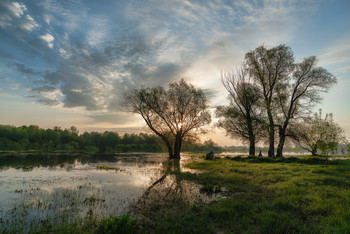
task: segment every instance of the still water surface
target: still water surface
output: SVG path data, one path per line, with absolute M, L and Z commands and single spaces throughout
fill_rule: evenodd
M 40 225 L 45 222 L 56 223 L 65 222 L 90 215 L 96 218 L 103 218 L 112 215 L 120 215 L 130 211 L 130 204 L 134 203 L 142 196 L 146 189 L 150 185 L 162 175 L 168 162 L 167 154 L 128 154 L 126 155 L 35 155 L 0 156 L 0 227 L 21 231 L 30 230 L 33 225 Z M 117 170 L 96 169 L 99 165 L 119 168 Z M 188 158 L 184 155 L 180 163 L 180 170 L 187 170 L 182 166 Z M 199 187 L 193 186 L 189 190 L 197 189 L 199 194 Z M 15 228 L 21 226 L 20 230 Z

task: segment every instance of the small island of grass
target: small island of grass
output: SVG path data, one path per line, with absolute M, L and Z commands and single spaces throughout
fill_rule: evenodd
M 102 165 L 98 165 L 97 164 L 96 169 L 107 170 L 113 170 L 117 171 L 121 168 L 110 166 Z

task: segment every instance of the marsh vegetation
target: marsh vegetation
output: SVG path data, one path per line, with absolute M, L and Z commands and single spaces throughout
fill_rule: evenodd
M 1 155 L 0 160 L 0 222 L 1 232 L 17 233 L 22 232 L 52 232 L 65 230 L 69 232 L 83 231 L 100 232 L 102 227 L 109 231 L 124 228 L 128 229 L 137 225 L 130 216 L 142 202 L 158 194 L 163 189 L 169 191 L 168 196 L 172 195 L 176 179 L 174 173 L 180 173 L 185 161 L 191 159 L 186 157 L 174 166 L 165 154 L 157 154 L 152 154 L 66 155 Z M 212 200 L 199 192 L 200 186 L 194 182 L 181 182 L 183 192 L 187 198 L 183 197 L 186 201 L 199 199 Z M 161 186 L 156 187 L 150 192 L 150 196 L 144 196 L 146 189 L 163 174 L 167 175 Z M 126 228 L 122 225 L 131 225 Z
M 349 205 L 350 183 L 350 160 L 346 158 L 334 158 L 326 163 L 325 157 L 303 156 L 280 158 L 217 155 L 214 160 L 204 160 L 204 154 L 184 154 L 181 160 L 169 160 L 166 154 L 142 155 L 110 155 L 99 158 L 90 155 L 78 156 L 54 156 L 46 161 L 39 158 L 34 160 L 36 156 L 18 156 L 17 161 L 13 158 L 1 157 L 1 173 L 0 225 L 2 232 L 64 232 L 68 233 L 85 232 L 107 232 L 124 230 L 126 232 L 162 232 L 185 233 L 192 232 L 213 233 L 219 231 L 245 233 L 345 233 L 350 227 Z M 96 168 L 102 165 L 113 170 Z
M 22 232 L 50 231 L 60 229 L 67 225 L 75 230 L 76 225 L 81 226 L 92 226 L 97 228 L 101 221 L 111 216 L 116 217 L 130 212 L 129 205 L 137 200 L 143 193 L 144 189 L 162 170 L 163 155 L 157 154 L 146 155 L 142 154 L 137 156 L 133 155 L 51 155 L 1 156 L 0 161 L 0 221 L 1 231 L 17 233 Z
M 181 173 L 179 177 L 201 184 L 201 191 L 210 194 L 225 194 L 220 198 L 209 203 L 197 202 L 192 204 L 178 196 L 173 196 L 165 200 L 163 204 L 153 200 L 152 208 L 143 211 L 150 220 L 140 220 L 140 225 L 147 230 L 164 233 L 168 232 L 179 233 L 215 233 L 219 232 L 230 233 L 347 233 L 350 227 L 349 203 L 350 185 L 350 160 L 330 160 L 327 167 L 324 157 L 317 157 L 305 156 L 282 158 L 265 158 L 250 156 L 248 157 L 235 157 L 217 158 L 213 160 L 194 161 L 187 164 L 189 168 L 202 171 L 199 173 Z

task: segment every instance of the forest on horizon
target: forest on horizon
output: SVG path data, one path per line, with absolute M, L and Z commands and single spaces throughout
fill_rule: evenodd
M 22 126 L 18 127 L 10 125 L 0 125 L 0 152 L 41 152 L 45 153 L 58 152 L 73 152 L 96 153 L 116 153 L 139 152 L 167 152 L 164 144 L 159 137 L 153 134 L 141 133 L 126 133 L 121 135 L 114 131 L 109 131 L 99 132 L 95 131 L 79 134 L 79 131 L 74 125 L 67 129 L 63 129 L 59 127 L 44 129 L 36 125 Z M 248 152 L 248 146 L 244 145 L 233 145 L 222 147 L 210 139 L 201 143 L 197 140 L 185 140 L 183 147 L 183 151 L 188 152 L 207 152 L 211 151 L 218 152 L 234 152 L 244 154 Z M 306 151 L 297 146 L 287 146 L 285 152 L 306 153 Z M 337 152 L 340 154 L 347 154 L 346 144 L 339 144 Z M 269 148 L 265 146 L 261 146 L 256 148 L 266 154 Z
M 56 151 L 78 152 L 95 153 L 110 153 L 115 152 L 119 153 L 130 152 L 165 152 L 164 144 L 159 137 L 153 134 L 141 133 L 137 134 L 135 133 L 120 135 L 116 132 L 112 131 L 98 132 L 95 131 L 79 134 L 77 127 L 73 126 L 67 129 L 63 129 L 57 126 L 51 129 L 43 129 L 36 125 L 22 126 L 18 127 L 9 125 L 0 125 L 0 151 L 36 151 L 48 153 Z M 206 152 L 211 150 L 218 151 L 223 150 L 214 141 L 210 140 L 201 143 L 194 140 L 185 140 L 183 147 L 184 151 L 199 152 Z

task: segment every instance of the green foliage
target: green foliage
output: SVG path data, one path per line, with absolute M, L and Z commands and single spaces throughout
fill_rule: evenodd
M 97 146 L 89 145 L 87 146 L 85 146 L 84 149 L 85 152 L 95 153 L 99 151 L 98 147 Z
M 193 141 L 189 140 L 185 140 L 182 147 L 183 151 L 192 152 L 207 152 L 211 151 L 216 152 L 221 152 L 222 150 L 222 148 L 217 145 L 214 141 L 210 140 L 205 141 L 204 143 L 200 143 Z
M 319 112 L 313 115 L 315 116 L 304 119 L 304 121 L 297 126 L 298 137 L 298 141 L 301 146 L 302 147 L 310 152 L 314 155 L 317 155 L 320 150 L 323 155 L 335 154 L 340 143 L 345 143 L 346 141 L 344 134 L 344 130 L 336 123 L 334 122 L 332 114 L 326 114 L 324 118 L 322 116 L 322 112 L 320 109 Z
M 78 218 L 69 223 L 61 223 L 57 225 L 51 220 L 42 220 L 42 224 L 39 229 L 34 227 L 28 232 L 31 233 L 70 233 L 74 234 L 79 233 L 92 233 L 90 234 L 97 233 L 137 233 L 137 220 L 130 218 L 130 212 L 121 216 L 115 217 L 111 217 L 102 220 L 98 220 L 92 216 L 88 216 L 82 219 Z M 5 233 L 12 233 L 12 230 L 6 231 L 5 229 Z
M 198 130 L 211 122 L 211 114 L 207 111 L 208 105 L 208 100 L 203 90 L 195 87 L 187 82 L 182 78 L 179 82 L 169 83 L 169 89 L 167 90 L 160 86 L 149 88 L 136 89 L 125 93 L 124 100 L 124 104 L 131 112 L 139 114 L 145 121 L 150 130 L 160 137 L 168 149 L 169 157 L 172 158 L 180 158 L 180 154 L 183 140 L 187 138 L 193 138 L 195 129 Z
M 107 219 L 101 221 L 100 225 L 99 226 L 98 233 L 135 233 L 137 226 L 136 227 L 137 221 L 138 220 L 130 219 L 130 213 L 128 213 L 118 217 L 111 217 Z
M 249 143 L 249 155 L 255 155 L 255 143 L 259 141 L 262 136 L 263 130 L 263 112 L 265 111 L 262 105 L 261 101 L 263 97 L 260 92 L 259 86 L 255 83 L 251 82 L 248 72 L 248 70 L 243 67 L 235 73 L 226 73 L 221 75 L 221 81 L 229 94 L 228 98 L 230 101 L 230 106 L 218 106 L 216 109 L 216 115 L 219 119 L 217 126 L 224 129 L 229 136 L 233 138 L 239 138 Z
M 220 193 L 220 188 L 225 188 L 227 197 L 207 204 L 199 203 L 190 204 L 179 198 L 173 203 L 159 205 L 159 201 L 154 202 L 147 214 L 153 220 L 148 222 L 140 221 L 140 226 L 145 228 L 151 232 L 162 233 L 214 233 L 218 232 L 227 233 L 347 233 L 350 226 L 350 217 L 349 213 L 350 205 L 349 195 L 350 191 L 350 160 L 331 160 L 326 168 L 324 164 L 326 159 L 319 157 L 302 156 L 304 157 L 278 158 L 244 157 L 217 159 L 212 161 L 194 161 L 189 164 L 189 168 L 201 170 L 201 173 L 191 174 L 187 172 L 180 178 L 199 182 L 202 186 L 202 191 L 211 194 Z
M 125 133 L 122 137 L 116 132 L 106 131 L 102 133 L 96 132 L 85 132 L 78 136 L 79 131 L 74 126 L 68 129 L 63 130 L 59 127 L 55 127 L 52 129 L 41 129 L 37 126 L 31 125 L 18 127 L 6 125 L 0 125 L 0 151 L 24 151 L 29 152 L 35 150 L 45 153 L 60 152 L 64 151 L 69 152 L 77 152 L 81 151 L 89 153 L 111 153 L 115 152 L 119 153 L 132 152 L 164 152 L 164 145 L 159 137 L 151 134 L 139 133 L 141 134 L 131 134 Z M 187 140 L 184 144 L 184 149 L 187 151 L 209 151 L 211 150 L 218 151 L 221 149 L 211 140 L 204 142 L 204 144 L 197 143 L 192 140 Z

